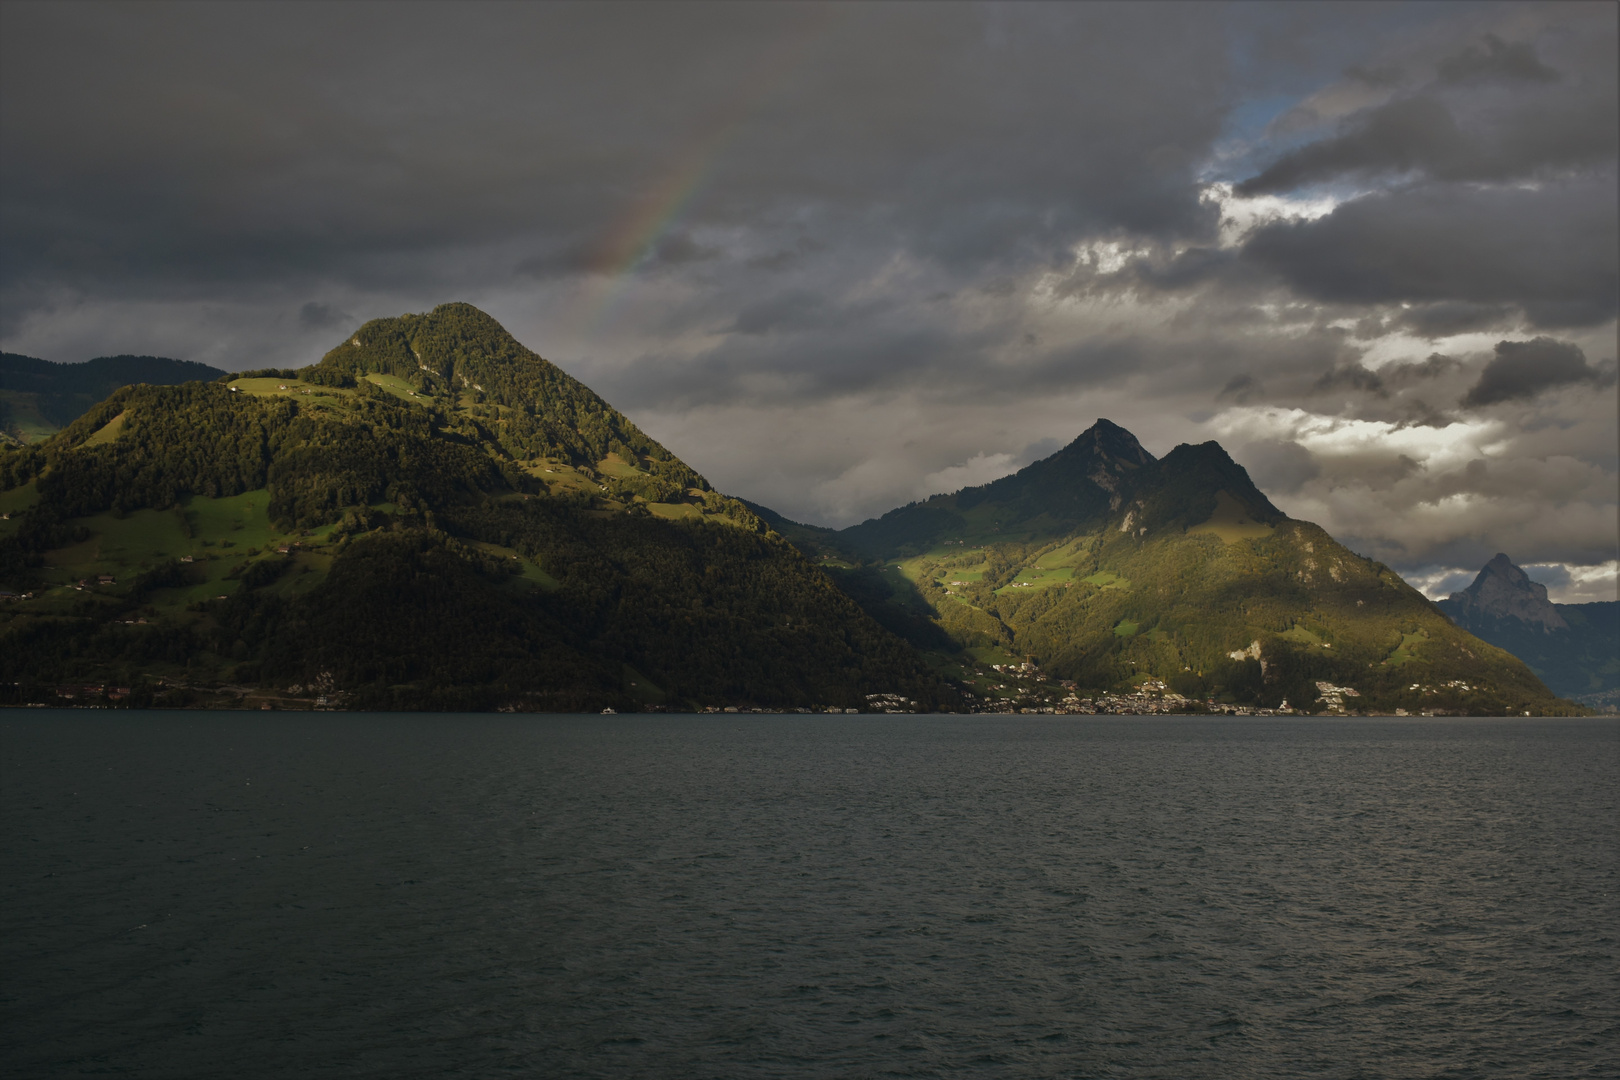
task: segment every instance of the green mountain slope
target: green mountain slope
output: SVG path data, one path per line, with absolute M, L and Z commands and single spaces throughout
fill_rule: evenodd
M 38 442 L 60 430 L 118 388 L 132 384 L 171 385 L 191 381 L 217 379 L 227 373 L 204 364 L 147 356 L 124 355 L 98 358 L 82 363 L 63 364 L 12 353 L 0 353 L 0 439 L 11 444 Z
M 309 369 L 249 373 L 226 381 L 122 388 L 41 445 L 0 452 L 0 578 L 14 596 L 0 606 L 0 676 L 16 696 L 58 694 L 64 684 L 127 684 L 133 694 L 240 694 L 247 701 L 298 703 L 320 696 L 358 707 L 599 709 L 668 706 L 867 707 L 869 694 L 897 694 L 919 707 L 951 706 L 957 700 L 908 645 L 880 627 L 742 503 L 724 496 L 588 389 L 516 342 L 487 315 L 461 303 L 423 314 L 371 322 Z
M 815 553 L 836 552 L 857 569 L 832 571 L 861 603 L 898 632 L 907 632 L 897 610 L 923 617 L 980 660 L 1030 661 L 1048 675 L 1090 693 L 1163 685 L 1173 692 L 1268 707 L 1328 708 L 1493 713 L 1568 711 L 1517 658 L 1461 630 L 1388 568 L 1349 552 L 1319 527 L 1284 516 L 1216 443 L 1180 446 L 1154 460 L 1127 431 L 1103 420 L 1055 455 L 993 483 L 917 502 L 840 532 L 795 538 Z M 986 671 L 976 682 L 981 694 L 1000 683 L 1002 696 L 1029 691 Z

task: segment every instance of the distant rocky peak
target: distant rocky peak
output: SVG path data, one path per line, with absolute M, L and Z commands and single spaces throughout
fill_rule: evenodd
M 1149 464 L 1156 460 L 1140 443 L 1132 433 L 1106 419 L 1099 418 L 1092 427 L 1080 435 L 1070 447 L 1077 449 L 1085 449 L 1095 456 L 1107 459 L 1111 464 L 1140 466 Z
M 1452 594 L 1448 600 L 1469 620 L 1479 616 L 1501 619 L 1512 618 L 1539 628 L 1546 632 L 1569 629 L 1568 624 L 1549 599 L 1546 587 L 1533 581 L 1503 553 L 1498 553 L 1484 567 L 1466 590 Z

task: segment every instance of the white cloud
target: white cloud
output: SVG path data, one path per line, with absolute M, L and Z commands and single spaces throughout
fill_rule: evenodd
M 1238 196 L 1229 182 L 1216 182 L 1203 187 L 1200 198 L 1219 207 L 1221 215 L 1220 234 L 1222 247 L 1235 247 L 1249 232 L 1262 225 L 1281 220 L 1315 220 L 1332 212 L 1344 199 L 1326 194 L 1305 198 L 1271 194 L 1248 197 Z
M 1228 439 L 1266 438 L 1296 442 L 1318 457 L 1364 457 L 1370 454 L 1385 457 L 1403 455 L 1428 468 L 1445 470 L 1458 468 L 1483 455 L 1484 449 L 1499 440 L 1502 425 L 1495 421 L 1455 421 L 1443 427 L 1404 426 L 1391 422 L 1324 416 L 1301 409 L 1266 406 L 1244 406 L 1227 409 L 1209 420 L 1208 426 Z
M 1521 567 L 1531 579 L 1547 586 L 1550 599 L 1555 603 L 1573 604 L 1620 600 L 1620 560 L 1611 560 L 1597 565 L 1579 565 L 1560 563 L 1530 563 Z
M 1016 471 L 1016 460 L 1011 453 L 988 454 L 981 452 L 963 462 L 929 474 L 920 481 L 917 488 L 917 498 L 924 498 L 936 493 L 953 493 L 965 487 L 981 485 Z

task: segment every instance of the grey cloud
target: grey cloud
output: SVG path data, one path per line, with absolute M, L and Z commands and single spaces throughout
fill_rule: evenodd
M 354 323 L 354 317 L 328 304 L 312 300 L 302 305 L 299 311 L 299 323 L 304 329 L 315 330 L 346 327 Z
M 1239 195 L 1248 196 L 1284 192 L 1308 184 L 1330 180 L 1347 173 L 1414 170 L 1424 166 L 1444 176 L 1459 171 L 1476 152 L 1443 102 L 1425 96 L 1396 101 L 1357 115 L 1337 137 L 1310 144 L 1287 155 L 1257 175 L 1235 186 Z
M 1293 442 L 1278 440 L 1263 440 L 1232 447 L 1231 452 L 1235 459 L 1245 466 L 1257 486 L 1270 495 L 1288 495 L 1296 493 L 1307 483 L 1321 475 L 1321 465 L 1307 449 Z
M 1395 65 L 1352 65 L 1345 70 L 1345 76 L 1374 87 L 1389 87 L 1399 85 L 1404 77 L 1404 73 L 1400 67 Z
M 1620 227 L 1612 174 L 1601 179 L 1574 180 L 1533 189 L 1421 188 L 1368 196 L 1348 202 L 1318 220 L 1274 223 L 1255 230 L 1244 247 L 1243 259 L 1280 276 L 1300 293 L 1321 301 L 1353 303 L 1443 303 L 1477 305 L 1518 305 L 1533 324 L 1545 326 L 1591 326 L 1614 318 L 1620 281 Z
M 1344 116 L 1330 135 L 1288 150 L 1235 189 L 1243 195 L 1279 193 L 1310 185 L 1349 181 L 1363 182 L 1387 175 L 1414 175 L 1449 181 L 1501 181 L 1546 177 L 1602 167 L 1616 155 L 1620 80 L 1612 46 L 1614 14 L 1595 7 L 1579 10 L 1586 23 L 1549 32 L 1545 40 L 1572 74 L 1567 79 L 1539 60 L 1533 42 L 1507 43 L 1487 33 L 1484 48 L 1476 45 L 1439 61 L 1440 81 Z
M 1478 79 L 1520 80 L 1534 82 L 1556 82 L 1559 78 L 1558 73 L 1540 61 L 1531 42 L 1524 41 L 1509 43 L 1489 32 L 1483 36 L 1483 47 L 1475 44 L 1439 62 L 1438 73 L 1442 82 L 1457 83 Z
M 1234 377 L 1225 384 L 1217 395 L 1217 400 L 1227 400 L 1239 404 L 1246 404 L 1259 398 L 1263 389 L 1259 381 L 1251 375 L 1243 374 Z
M 1400 311 L 1394 318 L 1395 323 L 1418 336 L 1433 339 L 1510 325 L 1520 317 L 1511 305 L 1474 303 L 1465 301 L 1437 301 L 1430 303 L 1413 305 Z
M 793 291 L 759 301 L 740 310 L 731 328 L 734 333 L 755 335 L 778 331 L 804 330 L 827 325 L 831 312 L 831 307 L 825 298 L 818 294 L 804 291 Z
M 560 243 L 544 245 L 546 250 L 519 258 L 512 267 L 512 274 L 541 281 L 586 274 L 593 268 L 593 253 L 589 244 L 579 239 Z
M 664 238 L 657 243 L 651 253 L 653 261 L 664 266 L 678 267 L 683 265 L 711 260 L 723 255 L 720 249 L 699 244 L 688 232 L 681 231 Z
M 1602 370 L 1589 364 L 1583 350 L 1573 344 L 1542 336 L 1526 342 L 1501 341 L 1495 347 L 1495 356 L 1482 371 L 1479 380 L 1464 397 L 1463 405 L 1474 407 L 1528 399 L 1547 389 L 1579 382 L 1600 383 L 1613 380 L 1613 370 Z
M 1126 7 L 913 9 L 901 6 L 493 5 L 478 8 L 331 6 L 290 11 L 272 6 L 9 8 L 1 55 L 0 282 L 8 306 L 32 304 L 24 284 L 55 283 L 107 295 L 184 288 L 235 294 L 254 283 L 340 277 L 359 287 L 392 287 L 402 278 L 462 294 L 517 270 L 538 279 L 619 267 L 637 228 L 678 206 L 687 226 L 745 226 L 765 238 L 815 207 L 873 244 L 963 266 L 1047 259 L 1085 231 L 1120 227 L 1167 236 L 1213 229 L 1193 174 L 1219 130 L 1230 74 L 1218 48 L 1219 14 L 1193 5 L 1171 19 Z M 654 245 L 654 264 L 674 266 L 703 255 L 687 234 Z M 519 241 L 531 252 L 513 260 L 477 258 L 477 251 Z
M 144 351 L 241 367 L 306 363 L 337 342 L 340 323 L 467 298 L 619 405 L 675 434 L 667 443 L 720 484 L 762 499 L 864 517 L 914 493 L 918 478 L 976 458 L 1022 460 L 1109 414 L 1161 449 L 1244 410 L 1439 428 L 1478 380 L 1488 357 L 1374 364 L 1418 338 L 1490 331 L 1490 341 L 1546 331 L 1602 357 L 1616 290 L 1614 12 L 1598 5 L 564 5 L 12 5 L 0 41 L 0 332 L 9 347 L 55 358 Z M 1329 520 L 1349 490 L 1372 499 L 1360 473 L 1283 442 L 1255 450 L 1253 468 L 1346 536 L 1364 527 L 1404 551 L 1424 548 L 1412 525 L 1444 485 L 1397 462 L 1365 472 L 1395 486 L 1372 510 Z M 1265 225 L 1236 246 L 1220 235 L 1206 184 L 1284 165 L 1354 198 L 1321 220 Z M 1522 457 L 1613 455 L 1611 435 L 1571 448 L 1557 431 L 1582 394 L 1496 402 Z M 1481 33 L 1530 44 L 1557 81 L 1516 78 Z M 1144 255 L 1109 273 L 1075 252 L 1108 241 Z M 1268 114 L 1273 102 L 1316 118 L 1289 133 Z M 1563 541 L 1520 532 L 1526 559 Z M 1448 56 L 1456 78 L 1422 84 Z
M 1402 363 L 1388 366 L 1382 374 L 1389 382 L 1398 384 L 1421 380 L 1431 380 L 1461 369 L 1463 365 L 1461 359 L 1434 352 L 1423 361 Z
M 1388 392 L 1381 377 L 1361 364 L 1355 363 L 1329 370 L 1322 375 L 1312 387 L 1313 392 L 1320 394 L 1348 389 L 1366 393 L 1379 397 L 1388 397 Z

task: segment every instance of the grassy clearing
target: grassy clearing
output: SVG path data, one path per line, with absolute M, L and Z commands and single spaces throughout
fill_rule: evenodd
M 189 497 L 178 510 L 140 510 L 121 517 L 105 512 L 80 519 L 92 535 L 80 543 L 43 553 L 47 579 L 65 588 L 80 580 L 103 574 L 113 575 L 116 584 L 99 588 L 120 595 L 137 575 L 172 560 L 184 563 L 190 584 L 154 591 L 148 602 L 159 608 L 183 609 L 187 604 L 233 593 L 239 585 L 234 577 L 252 561 L 268 558 L 294 559 L 297 569 L 278 580 L 272 590 L 291 594 L 308 590 L 325 577 L 331 557 L 308 550 L 323 541 L 330 526 L 303 539 L 305 550 L 282 554 L 278 548 L 295 545 L 292 538 L 273 529 L 267 517 L 268 493 L 262 490 L 226 498 Z
M 1228 544 L 1242 540 L 1269 537 L 1274 531 L 1273 527 L 1252 520 L 1245 509 L 1225 489 L 1217 492 L 1217 507 L 1209 520 L 1188 530 L 1189 534 L 1210 533 Z
M 1069 567 L 1061 567 L 1053 570 L 1044 570 L 1032 568 L 1021 570 L 1012 582 L 994 591 L 998 595 L 1005 595 L 1016 590 L 1043 589 L 1058 586 L 1067 586 L 1073 579 L 1073 570 Z
M 704 515 L 698 507 L 685 503 L 647 503 L 647 507 L 650 513 L 657 517 L 667 520 L 702 520 Z
M 281 541 L 286 538 L 272 526 L 268 516 L 269 495 L 266 489 L 258 489 L 235 496 L 214 498 L 192 496 L 183 502 L 182 510 L 196 535 L 222 537 L 236 547 L 263 547 L 274 541 Z
M 1393 667 L 1401 667 L 1408 663 L 1421 660 L 1418 654 L 1419 647 L 1427 641 L 1427 635 L 1421 631 L 1404 634 L 1401 642 L 1389 655 L 1384 662 Z
M 12 515 L 31 508 L 38 503 L 40 496 L 34 483 L 27 483 L 7 491 L 0 492 L 0 515 Z
M 471 546 L 505 561 L 513 561 L 519 566 L 520 572 L 517 579 L 548 591 L 560 588 L 560 583 L 532 560 L 521 556 L 515 549 L 487 542 L 470 541 Z
M 243 378 L 230 381 L 228 385 L 235 388 L 240 392 L 260 396 L 294 397 L 301 401 L 311 403 L 336 403 L 342 398 L 353 397 L 354 390 L 309 384 L 296 379 L 260 378 Z
M 1032 564 L 1036 569 L 1053 570 L 1061 568 L 1072 568 L 1075 562 L 1084 555 L 1087 544 L 1085 538 L 1070 544 L 1062 545 L 1044 554 Z
M 1024 663 L 1025 657 L 1014 654 L 999 646 L 981 646 L 968 648 L 966 652 L 982 666 L 1016 664 Z
M 1127 589 L 1130 584 L 1129 580 L 1109 571 L 1100 571 L 1080 580 L 1086 583 L 1093 585 L 1101 589 Z
M 127 416 L 127 411 L 122 411 L 90 436 L 82 445 L 87 446 L 94 446 L 112 442 L 120 435 Z
M 1114 636 L 1123 638 L 1135 636 L 1139 630 L 1139 625 L 1135 621 L 1127 620 L 1121 620 L 1113 629 Z
M 611 453 L 606 457 L 596 464 L 597 471 L 603 475 L 621 478 L 627 478 L 646 475 L 643 470 L 628 462 L 619 453 Z
M 1287 631 L 1278 635 L 1281 639 L 1307 645 L 1318 646 L 1323 644 L 1321 637 L 1301 626 L 1294 626 Z
M 42 416 L 38 408 L 36 395 L 32 393 L 0 390 L 0 401 L 4 401 L 11 406 L 12 430 L 25 444 L 37 443 L 55 434 L 60 429 Z
M 59 572 L 58 580 L 76 579 L 97 574 L 111 574 L 121 580 L 166 561 L 190 552 L 192 542 L 186 537 L 180 520 L 173 512 L 142 510 L 120 518 L 106 512 L 80 519 L 92 535 L 82 542 L 43 553 L 45 564 Z
M 364 378 L 395 396 L 409 403 L 422 403 L 426 395 L 419 394 L 415 388 L 405 380 L 393 375 L 377 373 L 368 373 Z

